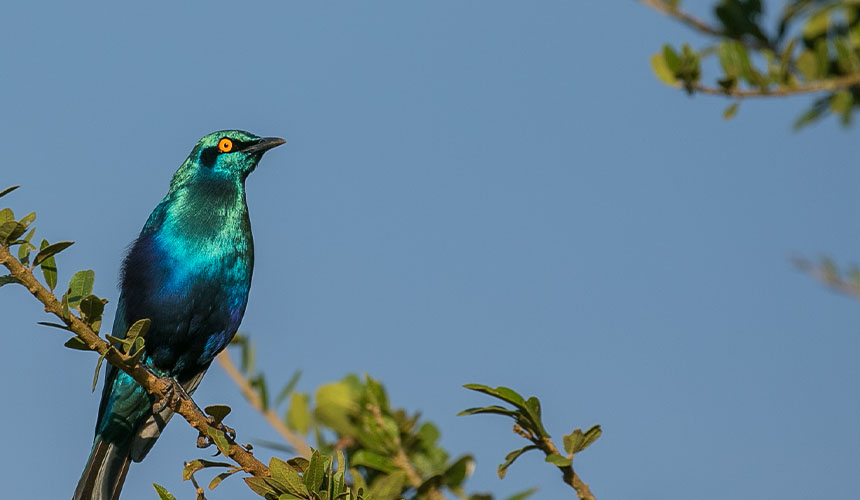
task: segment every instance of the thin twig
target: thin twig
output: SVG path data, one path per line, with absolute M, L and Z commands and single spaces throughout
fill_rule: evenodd
M 35 277 L 29 268 L 12 256 L 7 246 L 0 245 L 0 264 L 8 269 L 12 276 L 43 304 L 45 311 L 56 316 L 79 338 L 86 343 L 90 349 L 103 355 L 108 362 L 129 375 L 149 393 L 163 399 L 170 394 L 170 385 L 154 374 L 141 364 L 131 365 L 130 359 L 100 337 L 85 323 L 73 314 L 64 317 L 62 305 L 53 293 L 42 285 Z M 202 434 L 207 435 L 210 427 L 224 431 L 222 424 L 211 426 L 209 417 L 200 411 L 194 401 L 180 394 L 168 398 L 168 404 L 173 411 L 183 417 L 188 423 Z M 268 468 L 250 453 L 227 436 L 229 447 L 226 451 L 226 455 L 242 467 L 246 472 L 259 477 L 269 476 Z
M 674 7 L 662 0 L 638 0 L 643 4 L 649 7 L 677 20 L 702 33 L 711 36 L 722 36 L 725 34 L 722 31 L 713 27 L 696 17 L 676 7 Z
M 295 450 L 300 455 L 307 458 L 311 457 L 311 449 L 305 441 L 288 429 L 281 418 L 270 408 L 264 408 L 261 397 L 242 374 L 233 362 L 229 354 L 228 350 L 224 350 L 216 358 L 217 362 L 238 387 L 251 406 L 263 415 L 272 428 L 282 436 Z

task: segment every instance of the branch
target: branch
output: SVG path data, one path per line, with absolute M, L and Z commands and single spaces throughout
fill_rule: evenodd
M 220 366 L 234 382 L 251 405 L 255 409 L 263 415 L 272 428 L 282 436 L 295 450 L 300 455 L 307 458 L 311 458 L 311 450 L 307 443 L 298 436 L 289 430 L 278 415 L 270 408 L 264 408 L 261 397 L 237 368 L 230 357 L 228 350 L 225 349 L 218 355 L 216 359 Z
M 727 89 L 697 85 L 693 86 L 693 92 L 697 92 L 709 95 L 718 95 L 733 98 L 776 97 L 781 97 L 806 94 L 827 91 L 834 91 L 860 85 L 860 72 L 830 79 L 825 79 L 798 86 L 790 87 L 781 86 L 773 89 Z
M 847 280 L 840 275 L 838 271 L 827 266 L 817 266 L 808 260 L 798 257 L 792 260 L 795 266 L 801 271 L 809 275 L 832 290 L 846 295 L 856 300 L 860 300 L 860 285 L 852 281 Z
M 57 317 L 79 338 L 86 343 L 90 349 L 103 355 L 108 362 L 129 375 L 149 393 L 167 401 L 171 409 L 181 416 L 204 436 L 208 436 L 209 429 L 225 430 L 222 424 L 211 425 L 209 417 L 203 413 L 191 399 L 179 394 L 174 397 L 168 397 L 171 388 L 169 384 L 151 372 L 141 364 L 131 364 L 131 358 L 124 355 L 109 343 L 102 339 L 85 323 L 73 314 L 64 317 L 62 305 L 53 293 L 42 285 L 35 277 L 29 268 L 12 256 L 7 246 L 0 244 L 0 264 L 8 269 L 12 276 L 43 304 L 45 311 Z M 243 470 L 255 476 L 262 477 L 269 476 L 268 468 L 249 452 L 237 444 L 227 435 L 229 447 L 221 452 L 241 466 Z
M 405 472 L 407 481 L 414 489 L 418 490 L 423 483 L 422 478 L 411 462 L 402 445 L 402 442 L 399 435 L 396 435 L 394 443 L 396 450 L 393 460 L 395 465 Z M 373 414 L 378 424 L 381 428 L 385 428 L 386 424 L 380 408 L 376 405 L 368 404 L 366 406 Z M 426 492 L 426 497 L 430 500 L 445 500 L 445 496 L 441 492 L 436 486 L 431 485 Z
M 711 36 L 724 36 L 725 34 L 720 30 L 713 27 L 696 17 L 684 11 L 677 7 L 673 7 L 663 0 L 639 0 L 639 2 L 659 12 L 675 19 L 685 24 L 689 27 L 702 33 Z
M 562 471 L 564 481 L 574 489 L 581 500 L 596 500 L 588 485 L 577 475 L 571 465 L 557 467 Z M 547 437 L 543 437 L 532 441 L 548 456 L 553 455 L 561 455 L 554 443 Z

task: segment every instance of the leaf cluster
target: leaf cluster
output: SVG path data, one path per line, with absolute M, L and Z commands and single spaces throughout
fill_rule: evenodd
M 852 123 L 853 115 L 860 103 L 860 3 L 852 0 L 817 1 L 793 0 L 786 2 L 773 27 L 764 26 L 768 17 L 760 0 L 721 0 L 713 9 L 717 23 L 712 30 L 718 34 L 716 41 L 694 50 L 689 44 L 682 44 L 679 50 L 668 44 L 651 57 L 652 69 L 660 80 L 669 85 L 683 87 L 690 93 L 701 92 L 718 93 L 739 98 L 815 92 L 822 93 L 794 123 L 795 129 L 799 129 L 829 114 L 835 115 L 845 127 Z M 712 87 L 702 84 L 702 67 L 707 59 L 717 59 L 719 71 Z M 724 117 L 731 118 L 736 114 L 739 105 L 736 101 L 725 110 Z M 681 2 L 667 2 L 668 12 L 676 12 Z
M 525 398 L 517 392 L 507 387 L 492 387 L 480 384 L 465 384 L 465 388 L 491 396 L 513 406 L 511 407 L 496 405 L 468 408 L 457 415 L 497 414 L 514 419 L 514 432 L 533 443 L 507 453 L 504 463 L 499 465 L 497 471 L 500 478 L 504 478 L 509 467 L 523 454 L 532 450 L 542 450 L 546 456 L 545 461 L 563 469 L 571 467 L 574 455 L 586 449 L 601 435 L 602 431 L 599 425 L 595 425 L 583 432 L 579 427 L 569 434 L 563 436 L 563 445 L 566 455 L 562 455 L 551 439 L 542 422 L 540 401 L 534 396 Z

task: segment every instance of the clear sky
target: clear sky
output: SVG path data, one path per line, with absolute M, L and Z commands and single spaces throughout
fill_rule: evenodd
M 600 499 L 854 498 L 860 457 L 859 303 L 831 293 L 791 267 L 790 256 L 830 254 L 843 263 L 859 258 L 857 128 L 844 132 L 832 119 L 796 135 L 789 128 L 809 98 L 744 103 L 732 122 L 721 120 L 724 99 L 683 96 L 657 82 L 647 60 L 665 41 L 697 40 L 691 33 L 634 2 L 392 1 L 350 2 L 138 2 L 8 3 L 0 20 L 0 142 L 3 146 L 0 185 L 24 185 L 4 202 L 21 214 L 37 209 L 39 235 L 78 242 L 59 257 L 61 284 L 77 269 L 95 269 L 97 293 L 114 301 L 121 254 L 166 191 L 170 177 L 201 135 L 231 127 L 287 138 L 288 144 L 268 154 L 246 184 L 257 252 L 255 277 L 242 329 L 253 337 L 269 379 L 285 381 L 296 368 L 305 371 L 299 389 L 308 390 L 350 372 L 368 372 L 386 383 L 394 403 L 421 412 L 440 426 L 448 449 L 476 454 L 477 469 L 468 489 L 504 495 L 540 484 L 539 499 L 571 498 L 557 471 L 536 454 L 524 456 L 501 481 L 494 471 L 507 452 L 524 444 L 499 417 L 455 417 L 456 411 L 489 401 L 459 387 L 468 381 L 508 386 L 541 398 L 548 428 L 555 438 L 576 428 L 602 423 L 605 435 L 576 461 L 577 469 Z M 0 289 L 3 341 L 0 360 L 4 452 L 0 454 L 4 498 L 70 498 L 89 451 L 99 396 L 88 391 L 96 356 L 64 349 L 58 332 L 34 325 L 47 317 L 22 289 Z M 199 456 L 192 428 L 175 419 L 145 462 L 132 466 L 123 499 L 154 499 L 153 480 L 188 500 L 194 491 L 180 480 L 181 462 Z M 219 369 L 213 367 L 195 397 L 202 404 L 227 403 L 235 409 L 229 420 L 244 440 L 276 438 Z M 235 479 L 218 488 L 210 498 L 257 498 Z

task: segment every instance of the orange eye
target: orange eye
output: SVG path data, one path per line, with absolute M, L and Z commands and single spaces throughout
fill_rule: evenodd
M 230 139 L 226 138 L 222 138 L 219 142 L 218 145 L 218 149 L 222 152 L 226 153 L 231 151 L 233 147 L 233 143 Z

